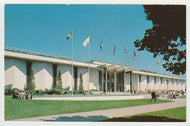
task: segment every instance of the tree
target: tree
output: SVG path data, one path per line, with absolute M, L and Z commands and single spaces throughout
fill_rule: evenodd
M 138 50 L 138 51 L 143 50 L 153 53 L 153 57 L 158 57 L 156 56 L 162 55 L 165 62 L 162 66 L 167 70 L 165 71 L 170 71 L 174 74 L 184 74 L 186 71 L 186 6 L 182 5 L 144 5 L 144 12 L 145 12 L 147 16 L 146 15 L 147 20 L 151 20 L 153 24 L 153 26 L 151 29 L 147 29 L 145 33 L 144 38 L 140 40 L 138 38 L 134 43 L 136 48 L 137 46 Z
M 30 90 L 34 90 L 35 88 L 34 74 L 33 69 L 31 67 L 28 78 L 27 79 L 27 88 L 25 89 Z
M 57 87 L 59 89 L 63 89 L 62 84 L 61 72 L 59 68 L 58 74 L 57 83 L 58 84 Z
M 80 82 L 79 87 L 79 91 L 83 91 L 83 82 L 82 73 L 80 73 Z

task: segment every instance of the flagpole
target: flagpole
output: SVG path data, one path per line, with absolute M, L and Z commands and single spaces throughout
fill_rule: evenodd
M 103 64 L 102 67 L 102 91 L 104 94 L 103 83 Z M 102 63 L 103 61 L 103 46 L 102 48 Z
M 72 30 L 72 96 L 73 94 L 73 85 L 74 87 L 73 80 L 74 80 L 73 73 L 73 27 Z
M 89 59 L 88 68 L 88 74 L 89 72 L 88 77 L 89 75 L 88 82 L 88 96 L 90 93 L 89 92 L 90 80 L 90 66 L 89 68 L 90 62 L 90 41 L 89 43 L 89 52 L 88 61 Z M 89 35 L 89 42 L 90 40 L 90 33 Z
M 118 92 L 117 91 L 117 73 L 115 72 L 117 72 L 115 68 L 114 73 L 114 93 Z M 115 41 L 114 52 L 114 60 L 116 66 L 116 43 Z M 115 76 L 115 74 L 116 74 L 116 75 Z

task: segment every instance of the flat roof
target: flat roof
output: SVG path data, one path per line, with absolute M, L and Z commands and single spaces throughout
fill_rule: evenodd
M 12 57 L 22 59 L 34 61 L 40 61 L 54 63 L 63 64 L 72 65 L 72 61 L 74 66 L 88 67 L 88 66 L 92 68 L 97 68 L 98 65 L 89 63 L 82 62 L 63 59 L 54 58 L 42 56 L 31 54 L 22 53 L 18 52 L 6 51 L 4 51 L 4 56 L 7 57 Z
M 183 80 L 183 79 L 178 77 L 166 75 L 158 74 L 154 73 L 150 73 L 146 72 L 138 71 L 133 70 L 132 73 L 136 74 L 145 75 L 154 76 L 166 78 L 176 79 Z

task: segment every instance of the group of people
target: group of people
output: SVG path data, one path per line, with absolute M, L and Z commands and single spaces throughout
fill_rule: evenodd
M 16 99 L 21 99 L 22 97 L 19 93 L 17 89 L 15 89 L 13 93 L 13 98 Z M 26 97 L 25 98 L 25 99 L 32 100 L 32 96 L 30 92 L 29 91 L 26 95 L 27 96 L 24 95 L 22 95 Z
M 176 99 L 176 94 L 174 90 L 173 91 L 169 91 L 168 94 L 168 98 L 171 99 Z M 156 98 L 157 96 L 154 90 L 153 90 L 151 94 L 152 98 L 151 99 L 152 102 L 153 100 L 156 101 Z M 184 94 L 183 92 L 182 95 Z
M 168 97 L 171 99 L 176 99 L 176 95 L 174 89 L 173 91 L 169 91 L 168 93 Z

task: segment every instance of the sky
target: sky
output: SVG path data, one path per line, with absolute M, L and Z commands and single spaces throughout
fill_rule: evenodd
M 33 4 L 23 5 L 5 5 L 5 50 L 7 46 L 11 47 L 22 48 L 31 50 L 31 53 L 40 52 L 47 55 L 64 56 L 68 57 L 68 59 L 72 59 L 72 39 L 66 40 L 66 36 L 73 30 L 73 59 L 78 61 L 87 62 L 89 61 L 89 45 L 90 47 L 90 60 L 94 60 L 123 65 L 130 67 L 137 70 L 147 70 L 163 74 L 172 75 L 171 72 L 166 72 L 162 66 L 163 59 L 160 56 L 160 65 L 157 64 L 158 58 L 159 57 L 153 58 L 153 54 L 146 51 L 137 51 L 133 42 L 138 39 L 142 39 L 146 30 L 152 28 L 152 22 L 147 20 L 146 19 L 146 14 L 144 13 L 144 9 L 142 5 L 31 5 Z M 82 44 L 89 35 L 90 39 L 90 43 L 85 48 Z M 103 42 L 103 57 L 100 47 L 101 42 Z M 114 46 L 116 46 L 116 50 L 115 55 L 113 55 Z M 136 57 L 133 56 L 133 50 L 136 50 Z M 186 75 L 178 75 L 184 79 Z M 127 54 L 123 53 L 126 47 Z M 160 67 L 160 70 L 157 68 Z

